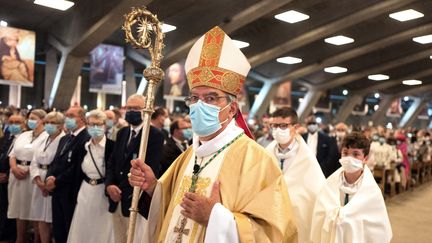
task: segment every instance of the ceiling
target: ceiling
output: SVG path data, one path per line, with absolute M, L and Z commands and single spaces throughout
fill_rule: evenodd
M 385 94 L 396 94 L 412 88 L 401 84 L 402 79 L 419 79 L 423 81 L 423 85 L 432 84 L 432 44 L 423 45 L 412 41 L 413 37 L 432 34 L 432 0 L 260 0 L 243 0 L 239 1 L 227 0 L 159 0 L 150 2 L 147 7 L 163 21 L 176 26 L 177 30 L 166 33 L 163 66 L 165 67 L 174 62 L 184 60 L 193 41 L 215 25 L 219 25 L 234 39 L 249 42 L 250 46 L 242 49 L 252 65 L 254 75 L 247 79 L 251 86 L 261 87 L 263 82 L 280 82 L 292 79 L 294 90 L 304 90 L 304 87 L 330 90 L 334 94 L 341 94 L 343 89 L 366 95 L 376 91 Z M 10 26 L 35 30 L 37 34 L 37 59 L 44 59 L 44 52 L 50 44 L 49 39 L 53 36 L 61 40 L 69 30 L 66 25 L 71 18 L 78 19 L 73 29 L 80 33 L 87 27 L 108 15 L 111 9 L 121 2 L 130 2 L 135 5 L 137 1 L 91 0 L 93 1 L 75 0 L 75 6 L 66 12 L 59 11 L 35 5 L 29 0 L 1 0 L 0 19 L 6 20 Z M 274 15 L 288 10 L 295 10 L 309 15 L 310 19 L 292 24 L 275 19 Z M 389 18 L 388 14 L 407 9 L 413 9 L 423 13 L 424 17 L 418 19 L 402 22 Z M 323 39 L 338 35 L 344 35 L 354 39 L 354 43 L 338 46 L 325 43 Z M 124 37 L 120 28 L 114 28 L 104 42 L 124 46 Z M 303 59 L 303 63 L 288 65 L 276 62 L 277 57 L 292 56 Z M 329 66 L 341 66 L 348 69 L 347 73 L 335 74 L 327 73 L 322 70 Z M 370 81 L 367 75 L 381 73 L 390 76 L 390 80 L 380 81 Z M 430 99 L 429 87 L 411 94 Z M 82 26 L 77 16 L 82 16 Z

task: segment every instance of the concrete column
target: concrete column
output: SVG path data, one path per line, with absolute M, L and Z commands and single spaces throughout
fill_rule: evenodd
M 103 110 L 107 109 L 106 108 L 106 94 L 101 92 L 98 92 L 97 95 L 97 108 Z
M 414 98 L 414 101 L 406 112 L 403 116 L 399 123 L 398 127 L 400 128 L 404 128 L 411 125 L 417 118 L 418 115 L 422 110 L 427 103 L 427 101 L 423 99 L 423 100 L 420 98 Z
M 299 122 L 301 122 L 312 112 L 313 108 L 318 102 L 320 98 L 324 93 L 326 91 L 322 90 L 309 90 L 304 97 L 302 102 L 299 105 L 297 112 L 299 118 Z
M 393 96 L 383 96 L 383 98 L 380 102 L 379 104 L 379 108 L 374 112 L 371 118 L 371 119 L 373 122 L 374 126 L 379 125 L 382 123 L 385 117 L 387 111 L 390 107 L 392 102 L 395 97 Z
M 9 105 L 12 105 L 17 107 L 21 107 L 21 85 L 10 85 L 9 88 Z
M 45 77 L 44 88 L 44 108 L 48 108 L 49 104 L 49 97 L 52 90 L 53 85 L 57 69 L 57 64 L 58 66 L 57 59 L 57 52 L 54 48 L 50 48 L 46 53 Z
M 137 88 L 135 79 L 134 72 L 135 72 L 133 64 L 130 60 L 126 59 L 124 63 L 125 65 L 125 72 L 126 90 L 126 97 L 128 97 L 131 95 L 136 93 L 137 92 Z
M 340 122 L 344 122 L 349 116 L 356 105 L 361 103 L 363 100 L 363 96 L 361 95 L 356 94 L 352 96 L 350 96 L 345 100 L 340 109 L 337 115 L 336 120 Z
M 256 98 L 250 110 L 249 117 L 250 118 L 254 118 L 255 116 L 260 117 L 262 116 L 269 105 L 271 100 L 275 94 L 277 90 L 278 85 L 274 85 L 273 83 L 269 82 L 264 82 L 264 84 Z

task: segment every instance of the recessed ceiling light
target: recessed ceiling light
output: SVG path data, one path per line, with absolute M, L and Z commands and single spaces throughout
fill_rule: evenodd
M 237 40 L 233 40 L 234 44 L 239 48 L 241 48 L 239 49 L 247 47 L 250 45 L 248 44 L 250 43 Z
M 402 99 L 405 101 L 409 101 L 411 99 L 407 96 L 406 96 Z
M 346 96 L 347 94 L 348 96 L 348 90 L 344 89 L 342 92 L 342 94 Z
M 380 98 L 380 94 L 378 92 L 374 94 L 374 96 L 376 99 Z
M 421 85 L 422 83 L 422 81 L 418 80 L 404 80 L 401 82 L 405 85 Z
M 301 63 L 302 61 L 302 59 L 294 57 L 288 56 L 285 57 L 277 58 L 277 62 L 287 64 L 294 64 Z
M 413 38 L 413 41 L 423 44 L 427 44 L 432 42 L 432 34 L 431 34 L 429 35 L 428 35 L 416 37 Z
M 380 74 L 374 74 L 372 75 L 368 75 L 368 79 L 376 81 L 388 80 L 389 78 L 389 76 L 388 75 Z
M 162 28 L 162 32 L 165 33 L 175 30 L 176 30 L 176 26 L 171 25 L 164 23 L 163 22 Z
M 7 27 L 8 23 L 6 21 L 0 20 L 0 26 L 5 27 Z
M 377 104 L 375 105 L 374 106 L 374 111 L 377 111 L 379 109 L 379 105 Z
M 56 9 L 64 11 L 68 9 L 73 6 L 74 6 L 75 3 L 70 1 L 64 0 L 35 0 L 34 3 L 35 4 L 41 5 L 47 7 Z
M 333 67 L 328 67 L 324 68 L 324 71 L 330 73 L 334 73 L 334 74 L 347 72 L 347 68 L 336 66 L 331 66 Z
M 411 9 L 409 9 L 407 10 L 401 11 L 390 14 L 389 13 L 389 17 L 397 20 L 402 22 L 415 19 L 420 18 L 424 16 L 424 14 L 415 10 Z
M 285 22 L 291 23 L 296 23 L 304 20 L 309 19 L 309 16 L 307 15 L 294 10 L 291 10 L 275 15 L 275 18 Z
M 336 45 L 342 45 L 354 42 L 354 39 L 341 35 L 337 36 L 331 37 L 330 38 L 326 38 L 324 41 L 327 43 L 333 44 Z

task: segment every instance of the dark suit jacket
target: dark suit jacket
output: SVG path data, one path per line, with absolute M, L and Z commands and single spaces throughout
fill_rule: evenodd
M 129 147 L 128 145 L 128 141 L 131 131 L 130 126 L 120 129 L 118 132 L 114 147 L 114 152 L 107 162 L 105 186 L 114 185 L 118 186 L 122 192 L 121 197 L 122 214 L 126 217 L 130 215 L 129 209 L 131 205 L 133 188 L 129 184 L 127 175 L 130 171 L 130 162 L 133 158 L 134 154 L 138 158 L 142 131 L 139 132 L 135 138 L 131 140 Z M 159 177 L 164 139 L 161 131 L 154 127 L 150 126 L 148 142 L 145 163 L 150 166 L 157 177 Z M 109 212 L 115 212 L 118 204 L 109 198 Z M 143 215 L 147 215 L 149 212 L 139 212 Z
M 77 166 L 80 166 L 83 159 L 86 153 L 84 146 L 86 142 L 91 138 L 86 129 L 83 129 L 79 134 L 68 143 L 67 142 L 70 138 L 70 134 L 65 135 L 60 139 L 56 154 L 48 170 L 46 178 L 53 176 L 56 178 L 55 183 L 56 186 L 53 192 L 53 197 L 61 197 L 65 201 L 69 201 L 75 204 L 76 202 L 78 191 L 80 186 L 79 181 L 76 177 Z
M 164 145 L 163 150 L 163 154 L 161 175 L 165 172 L 179 155 L 183 152 L 179 147 L 175 141 L 171 136 L 166 142 Z
M 317 152 L 316 156 L 322 170 L 326 178 L 329 176 L 340 167 L 339 159 L 340 155 L 337 144 L 335 138 L 329 136 L 319 131 L 318 134 L 317 148 Z M 307 143 L 308 133 L 304 134 L 301 135 Z
M 14 136 L 8 132 L 4 134 L 5 135 L 1 138 L 0 139 L 0 173 L 8 173 L 9 171 L 9 158 L 8 154 L 7 154 L 13 141 Z

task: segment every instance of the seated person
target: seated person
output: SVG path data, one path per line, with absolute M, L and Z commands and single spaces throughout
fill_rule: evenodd
M 326 184 L 318 195 L 313 212 L 311 238 L 313 243 L 322 242 L 330 243 L 337 242 L 348 242 L 389 243 L 392 237 L 392 232 L 383 197 L 379 188 L 375 181 L 373 176 L 366 164 L 370 146 L 369 140 L 361 133 L 353 132 L 345 137 L 342 143 L 342 158 L 339 160 L 342 166 L 328 178 Z

